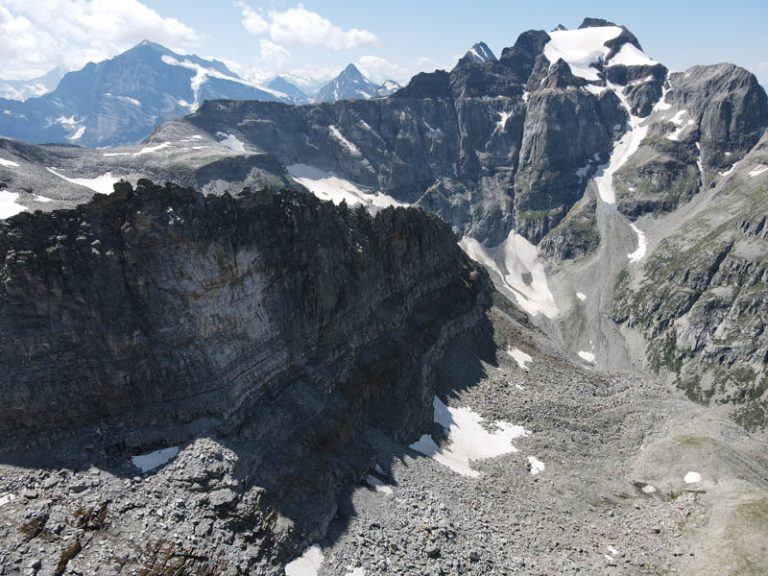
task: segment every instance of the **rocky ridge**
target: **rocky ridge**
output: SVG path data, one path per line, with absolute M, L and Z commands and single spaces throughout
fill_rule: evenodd
M 0 228 L 3 372 L 2 462 L 24 467 L 99 467 L 115 477 L 90 495 L 100 500 L 80 516 L 73 530 L 100 531 L 110 502 L 137 473 L 128 456 L 191 443 L 206 453 L 197 466 L 181 458 L 173 482 L 199 492 L 205 503 L 228 518 L 229 528 L 206 545 L 209 569 L 237 573 L 224 546 L 235 536 L 249 554 L 235 554 L 250 569 L 274 567 L 295 547 L 324 534 L 342 487 L 366 470 L 375 452 L 363 433 L 372 428 L 396 440 L 411 440 L 429 425 L 435 385 L 433 371 L 445 343 L 456 334 L 479 327 L 489 302 L 487 277 L 460 252 L 448 227 L 422 212 L 390 208 L 373 218 L 364 210 L 338 208 L 298 192 L 244 192 L 238 197 L 203 197 L 192 190 L 140 181 L 135 191 L 130 183 L 75 210 L 18 215 Z M 148 525 L 155 539 L 143 541 L 165 554 L 166 523 Z M 5 549 L 26 558 L 25 543 L 32 539 L 21 526 L 21 539 Z M 2 499 L 3 513 L 14 513 L 15 490 Z M 148 551 L 139 549 L 127 555 L 138 564 Z M 45 561 L 45 572 L 57 569 L 52 556 Z M 79 547 L 87 546 L 80 531 Z

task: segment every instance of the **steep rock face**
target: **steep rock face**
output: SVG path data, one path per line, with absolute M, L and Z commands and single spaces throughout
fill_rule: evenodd
M 619 282 L 614 316 L 616 320 L 640 328 L 648 342 L 648 357 L 652 368 L 670 370 L 691 398 L 704 402 L 747 404 L 742 413 L 745 423 L 752 425 L 767 423 L 768 401 L 765 368 L 768 349 L 765 333 L 768 311 L 766 307 L 765 290 L 768 275 L 766 223 L 766 199 L 768 168 L 768 143 L 765 139 L 718 188 L 711 204 L 663 241 L 645 265 L 641 276 L 633 282 L 626 273 Z
M 515 202 L 518 231 L 528 238 L 540 239 L 563 218 L 574 203 L 574 190 L 579 190 L 586 178 L 578 176 L 577 171 L 588 164 L 594 155 L 604 158 L 610 154 L 613 143 L 612 123 L 620 107 L 617 97 L 611 92 L 605 92 L 600 99 L 588 92 L 555 90 L 536 91 L 529 100 L 520 156 L 520 167 L 516 176 Z
M 702 159 L 705 170 L 726 170 L 745 155 L 759 140 L 768 124 L 768 98 L 754 75 L 739 67 L 729 64 L 712 66 L 695 66 L 684 73 L 673 75 L 670 79 L 675 101 L 680 109 L 688 109 L 699 127 Z
M 274 155 L 286 165 L 303 164 L 327 171 L 402 202 L 417 203 L 446 219 L 459 234 L 468 234 L 490 245 L 499 244 L 513 228 L 535 244 L 560 222 L 583 194 L 588 178 L 596 171 L 597 161 L 608 158 L 615 139 L 624 131 L 629 112 L 646 113 L 660 97 L 667 70 L 643 54 L 635 37 L 625 29 L 594 21 L 586 24 L 600 28 L 597 38 L 608 38 L 603 46 L 592 34 L 586 37 L 607 59 L 616 58 L 616 65 L 597 58 L 591 73 L 576 69 L 563 59 L 549 62 L 547 47 L 556 42 L 553 34 L 535 30 L 522 34 L 513 47 L 504 50 L 500 58 L 463 57 L 452 71 L 416 75 L 408 85 L 389 98 L 364 105 L 351 102 L 293 108 L 260 103 L 211 102 L 185 121 L 210 133 L 238 129 L 238 137 L 256 149 Z M 162 141 L 172 126 L 159 129 L 152 140 Z
M 451 100 L 430 98 L 415 100 L 394 98 L 377 101 L 348 101 L 327 105 L 297 107 L 251 102 L 211 102 L 185 121 L 209 133 L 229 129 L 238 122 L 238 136 L 257 150 L 272 154 L 287 165 L 306 164 L 336 173 L 369 188 L 381 191 L 403 202 L 438 206 L 449 188 L 457 192 L 444 212 L 437 212 L 463 233 L 478 229 L 487 234 L 489 229 L 500 242 L 511 226 L 510 209 L 511 164 L 516 162 L 522 128 L 524 109 L 522 101 L 508 98 Z M 155 137 L 161 139 L 165 136 L 161 130 Z M 483 210 L 472 210 L 482 204 Z
M 768 123 L 768 98 L 754 76 L 749 72 L 734 65 L 724 64 L 712 66 L 695 66 L 685 73 L 670 76 L 670 87 L 665 99 L 668 111 L 652 125 L 638 150 L 615 176 L 614 184 L 619 210 L 633 218 L 648 213 L 668 212 L 675 209 L 699 192 L 703 185 L 714 186 L 756 145 Z
M 351 211 L 298 192 L 244 191 L 239 197 L 207 196 L 168 184 L 163 188 L 142 179 L 135 190 L 128 184 L 75 210 L 19 215 L 0 224 L 0 392 L 5 399 L 0 409 L 0 461 L 9 462 L 90 463 L 128 477 L 136 475 L 128 455 L 188 443 L 202 449 L 174 475 L 173 485 L 213 512 L 205 515 L 227 526 L 204 545 L 203 565 L 228 555 L 220 534 L 235 535 L 249 550 L 240 569 L 246 573 L 282 574 L 281 564 L 324 535 L 341 489 L 367 471 L 375 452 L 366 434 L 382 434 L 406 444 L 430 428 L 435 385 L 433 369 L 448 339 L 479 327 L 490 304 L 488 276 L 464 257 L 447 225 L 421 211 L 389 208 L 373 218 L 363 209 Z M 215 573 L 244 573 L 222 563 Z
M 97 424 L 116 433 L 106 433 L 104 442 L 153 443 L 160 437 L 183 437 L 195 429 L 235 429 L 253 406 L 299 381 L 326 393 L 354 393 L 354 403 L 394 402 L 401 396 L 410 400 L 401 407 L 405 429 L 392 424 L 390 432 L 407 434 L 426 418 L 432 393 L 423 367 L 440 331 L 476 309 L 485 279 L 461 254 L 449 229 L 430 216 L 415 211 L 389 210 L 372 219 L 362 211 L 344 211 L 300 193 L 245 193 L 239 198 L 201 196 L 188 189 L 155 187 L 143 180 L 135 192 L 126 183 L 111 197 L 101 197 L 76 210 L 37 215 L 24 214 L 5 222 L 0 232 L 2 323 L 3 416 L 0 431 L 6 445 L 34 433 L 40 439 L 80 431 Z M 349 382 L 350 376 L 379 362 L 392 378 L 386 386 L 373 375 L 365 382 Z M 413 348 L 400 367 L 391 364 L 406 341 Z

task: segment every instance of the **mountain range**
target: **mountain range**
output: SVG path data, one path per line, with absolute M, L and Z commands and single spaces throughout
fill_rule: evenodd
M 158 44 L 145 41 L 116 57 L 96 64 L 92 63 L 78 71 L 65 73 L 57 68 L 39 79 L 24 82 L 0 81 L 0 111 L 0 132 L 3 136 L 36 143 L 62 143 L 96 147 L 106 147 L 139 142 L 163 121 L 193 112 L 207 99 L 225 99 L 275 101 L 292 104 L 307 103 L 314 101 L 329 102 L 344 99 L 365 99 L 389 95 L 401 86 L 391 80 L 381 85 L 373 83 L 351 64 L 330 82 L 314 91 L 313 84 L 280 75 L 263 85 L 244 80 L 220 61 L 202 59 L 193 55 L 180 55 Z M 303 90 L 298 83 L 306 84 Z
M 163 120 L 189 113 L 197 109 L 204 100 L 217 98 L 258 99 L 273 101 L 291 101 L 289 96 L 273 89 L 246 81 L 230 70 L 221 62 L 177 54 L 158 44 L 145 41 L 114 58 L 96 64 L 90 63 L 81 70 L 65 74 L 52 92 L 22 101 L 0 99 L 0 133 L 8 137 L 34 142 L 68 143 L 97 147 L 139 142 Z
M 0 373 L 0 518 L 0 537 L 14 575 L 24 566 L 92 574 L 112 565 L 142 573 L 367 575 L 395 573 L 492 574 L 760 574 L 766 572 L 768 358 L 768 97 L 753 74 L 733 64 L 694 66 L 676 74 L 650 56 L 629 28 L 589 17 L 577 29 L 527 30 L 497 57 L 484 43 L 475 44 L 451 70 L 419 74 L 389 96 L 383 96 L 352 66 L 330 85 L 326 102 L 292 104 L 286 78 L 272 83 L 283 100 L 192 98 L 187 115 L 161 123 L 144 141 L 107 150 L 0 140 Z M 163 71 L 189 68 L 167 59 Z

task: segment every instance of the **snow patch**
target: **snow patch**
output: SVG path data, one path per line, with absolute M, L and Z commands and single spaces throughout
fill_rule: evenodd
M 16 495 L 12 494 L 13 493 L 10 493 L 0 496 L 0 507 L 2 507 L 8 504 L 13 501 L 17 498 Z
M 366 484 L 371 488 L 377 492 L 383 493 L 389 495 L 393 494 L 394 492 L 393 488 L 374 475 L 369 474 L 366 479 Z
M 146 154 L 154 153 L 167 148 L 171 146 L 169 142 L 163 142 L 163 143 L 152 146 L 145 147 L 137 152 L 133 153 L 133 156 L 138 156 Z
M 348 571 L 345 576 L 365 576 L 366 573 L 364 568 L 363 567 L 351 568 L 353 567 L 348 567 L 347 569 Z
M 697 166 L 699 170 L 702 180 L 703 182 L 704 173 L 703 160 L 701 151 L 701 147 L 699 142 L 696 142 L 695 145 L 698 151 Z
M 738 163 L 734 163 L 729 169 L 724 172 L 719 172 L 719 176 L 726 177 L 733 173 Z
M 26 210 L 25 208 L 17 203 L 19 195 L 18 193 L 4 191 L 0 191 L 0 220 L 9 218 Z
M 679 127 L 671 134 L 667 134 L 666 138 L 672 141 L 679 141 L 681 135 L 688 127 L 694 125 L 695 121 L 689 118 L 687 121 L 683 121 L 683 117 L 689 114 L 687 110 L 680 110 L 669 120 Z
M 146 473 L 165 465 L 178 455 L 180 449 L 177 447 L 172 447 L 163 449 L 144 454 L 131 457 L 131 462 L 136 468 L 140 469 L 142 473 Z
M 553 66 L 560 59 L 564 60 L 569 66 L 574 75 L 590 81 L 596 81 L 600 79 L 599 72 L 591 65 L 604 61 L 610 52 L 605 43 L 617 37 L 622 33 L 622 28 L 615 26 L 587 28 L 578 30 L 560 30 L 549 33 L 550 40 L 544 48 L 544 55 Z
M 320 199 L 339 204 L 344 201 L 351 207 L 362 205 L 373 211 L 389 207 L 407 206 L 407 204 L 399 202 L 393 198 L 380 192 L 372 193 L 367 193 L 353 183 L 337 176 L 333 172 L 328 172 L 303 164 L 296 164 L 287 167 L 289 174 L 295 181 L 304 186 Z
M 524 238 L 512 230 L 505 241 L 497 246 L 489 248 L 482 245 L 476 239 L 465 236 L 459 244 L 469 257 L 484 265 L 499 277 L 503 286 L 510 291 L 521 308 L 533 316 L 540 313 L 552 319 L 558 316 L 559 311 L 549 287 L 543 263 L 538 259 L 538 249 Z
M 221 144 L 230 150 L 236 152 L 244 152 L 246 151 L 244 143 L 240 140 L 234 135 L 222 132 L 217 132 L 217 138 L 220 138 L 219 143 Z
M 579 300 L 583 302 L 587 300 L 587 296 L 583 293 L 582 292 L 578 292 L 577 291 L 576 296 Z
M 760 165 L 748 173 L 750 177 L 756 177 L 768 171 L 768 165 Z M 0 163 L 2 163 L 1 159 Z
M 701 482 L 702 478 L 700 473 L 689 471 L 685 476 L 683 481 L 687 484 L 695 484 Z
M 506 125 L 509 119 L 513 116 L 513 112 L 509 111 L 498 112 L 500 119 L 497 123 L 495 130 L 499 132 L 504 132 L 506 128 Z
M 299 558 L 289 563 L 285 567 L 285 576 L 317 576 L 324 559 L 322 549 L 317 545 L 313 545 L 306 550 Z
M 586 351 L 578 351 L 578 356 L 587 362 L 592 363 L 594 363 L 596 358 L 594 353 Z
M 609 62 L 610 66 L 618 65 L 631 66 L 653 66 L 657 64 L 657 62 L 648 57 L 644 52 L 633 45 L 629 43 L 625 43 L 617 54 L 612 57 Z
M 600 167 L 598 174 L 594 179 L 601 198 L 606 204 L 615 204 L 616 200 L 613 184 L 613 178 L 615 174 L 639 148 L 649 129 L 649 120 L 651 115 L 644 119 L 636 117 L 631 114 L 631 108 L 621 88 L 612 84 L 608 84 L 609 88 L 614 91 L 619 98 L 629 117 L 628 130 L 615 145 L 608 163 Z M 654 107 L 654 111 L 662 109 L 666 93 L 665 90 L 659 101 Z
M 61 116 L 56 119 L 56 123 L 62 126 L 72 129 L 76 127 L 78 123 L 75 119 L 74 115 L 67 117 Z
M 119 157 L 130 156 L 133 154 L 129 152 L 113 152 L 111 153 L 103 153 L 103 157 Z
M 641 489 L 643 493 L 648 495 L 653 494 L 657 492 L 657 489 L 652 485 L 646 485 Z
M 336 126 L 330 125 L 328 129 L 331 136 L 336 141 L 353 156 L 357 157 L 361 157 L 362 155 L 360 151 L 355 144 L 346 139 L 340 131 Z
M 86 127 L 84 126 L 80 126 L 75 133 L 68 137 L 68 140 L 73 141 L 79 140 L 82 138 L 86 131 Z
M 110 171 L 100 176 L 93 178 L 70 178 L 65 176 L 53 168 L 48 167 L 47 171 L 64 180 L 74 184 L 86 187 L 98 193 L 109 195 L 114 191 L 113 185 L 121 179 L 117 176 L 113 176 Z
M 0 158 L 0 166 L 7 167 L 19 167 L 18 163 Z
M 433 401 L 434 421 L 444 428 L 448 436 L 444 446 L 438 446 L 430 435 L 424 435 L 409 447 L 464 476 L 476 478 L 481 474 L 470 466 L 473 461 L 496 457 L 505 454 L 517 452 L 517 449 L 510 443 L 515 439 L 527 436 L 531 433 L 522 427 L 499 421 L 494 423 L 495 430 L 489 432 L 483 425 L 484 418 L 469 408 L 449 408 L 436 396 Z
M 630 227 L 636 235 L 638 240 L 637 247 L 635 251 L 627 255 L 628 258 L 631 263 L 636 263 L 641 261 L 645 257 L 647 250 L 647 237 L 645 233 L 637 227 L 634 223 L 630 223 Z
M 197 110 L 200 104 L 200 94 L 202 87 L 207 81 L 209 77 L 219 79 L 225 80 L 254 88 L 267 93 L 278 99 L 289 100 L 288 96 L 283 93 L 259 84 L 248 82 L 236 76 L 226 74 L 218 70 L 202 66 L 187 59 L 179 60 L 169 55 L 163 55 L 161 58 L 162 62 L 168 65 L 184 67 L 196 73 L 190 80 L 190 87 L 194 98 L 194 102 L 190 104 L 184 103 L 193 111 Z M 179 101 L 180 106 L 184 101 Z
M 507 349 L 507 354 L 514 359 L 520 368 L 526 371 L 529 369 L 527 364 L 532 361 L 532 357 L 526 353 L 516 348 L 512 347 L 512 348 Z
M 531 475 L 537 475 L 543 472 L 546 468 L 545 464 L 534 456 L 528 456 L 528 460 L 530 467 L 530 471 Z

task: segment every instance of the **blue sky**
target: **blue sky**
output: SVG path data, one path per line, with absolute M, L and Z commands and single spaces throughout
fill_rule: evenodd
M 496 0 L 453 1 L 415 0 L 352 1 L 346 0 L 225 0 L 192 2 L 179 0 L 0 0 L 0 59 L 5 77 L 29 77 L 58 65 L 75 69 L 87 61 L 110 57 L 146 37 L 179 50 L 224 59 L 245 75 L 255 77 L 291 71 L 304 76 L 330 76 L 352 61 L 377 77 L 393 77 L 403 81 L 418 70 L 452 66 L 457 58 L 476 41 L 485 40 L 496 53 L 513 44 L 520 33 L 529 29 L 551 29 L 559 23 L 575 28 L 585 16 L 601 17 L 625 25 L 637 35 L 647 54 L 676 71 L 698 63 L 734 62 L 755 72 L 763 83 L 768 83 L 768 37 L 765 33 L 768 11 L 766 0 L 746 0 L 681 2 L 648 0 L 642 2 L 598 1 L 591 2 Z
M 730 61 L 746 67 L 760 75 L 763 82 L 768 81 L 768 4 L 765 0 L 695 1 L 660 1 L 624 2 L 620 0 L 583 2 L 563 1 L 475 0 L 471 1 L 389 0 L 372 2 L 340 0 L 304 0 L 303 6 L 345 29 L 358 28 L 370 31 L 378 37 L 378 44 L 340 51 L 293 45 L 284 46 L 291 52 L 291 67 L 302 69 L 317 67 L 339 68 L 366 55 L 382 58 L 405 71 L 415 68 L 418 60 L 448 67 L 474 42 L 484 39 L 498 55 L 502 48 L 513 44 L 519 33 L 529 29 L 550 29 L 559 23 L 575 28 L 585 16 L 601 17 L 626 26 L 636 34 L 648 54 L 676 71 L 692 65 Z M 206 36 L 204 46 L 208 52 L 249 64 L 254 63 L 259 47 L 258 37 L 248 34 L 240 25 L 240 9 L 227 1 L 216 2 L 216 9 L 189 9 L 190 3 L 183 0 L 146 0 L 148 4 L 164 15 L 177 17 Z M 248 5 L 265 13 L 296 7 L 296 2 L 251 0 Z

